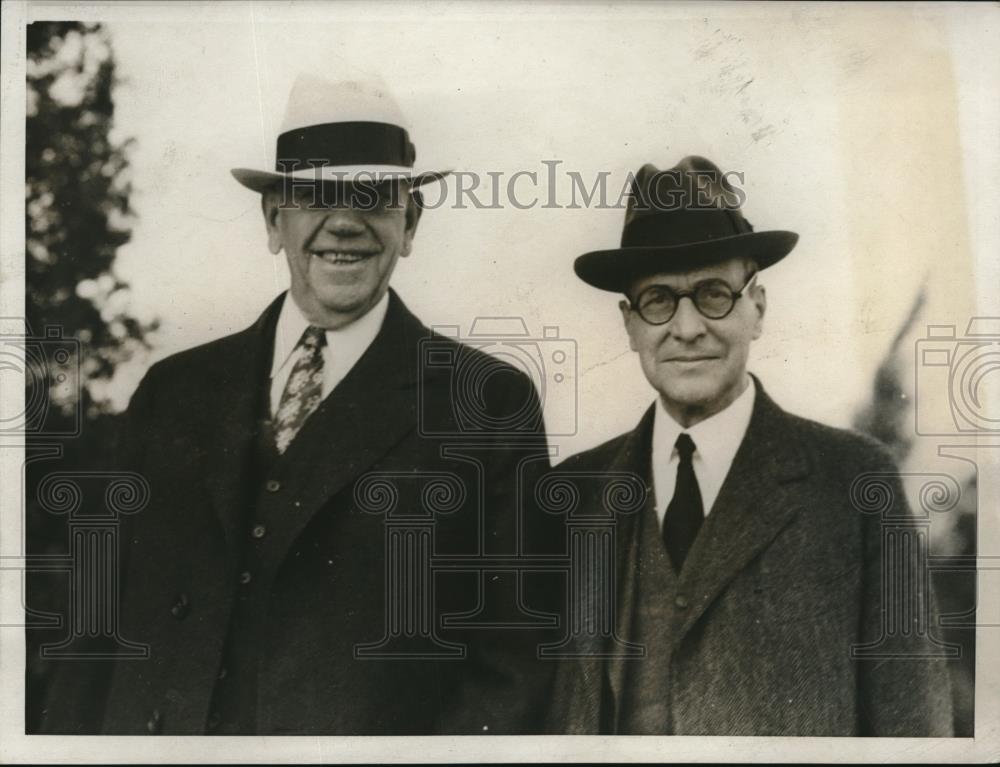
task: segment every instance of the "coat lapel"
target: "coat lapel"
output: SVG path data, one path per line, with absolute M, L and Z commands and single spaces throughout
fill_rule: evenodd
M 680 575 L 678 592 L 689 596 L 690 606 L 673 637 L 675 647 L 734 577 L 746 567 L 777 535 L 801 509 L 794 483 L 808 475 L 810 468 L 805 452 L 798 447 L 791 420 L 766 394 L 755 377 L 757 390 L 754 409 L 746 435 L 736 455 L 715 503 L 691 549 Z
M 298 494 L 288 513 L 287 523 L 276 531 L 275 549 L 281 557 L 324 503 L 351 483 L 415 428 L 417 422 L 419 361 L 419 339 L 431 333 L 409 312 L 395 293 L 390 291 L 390 303 L 382 328 L 372 344 L 344 379 L 309 418 L 289 447 L 283 459 L 296 467 Z
M 256 427 L 269 379 L 275 327 L 285 293 L 272 302 L 253 326 L 221 342 L 215 357 L 218 385 L 215 391 L 214 419 L 206 419 L 206 441 L 211 447 L 206 462 L 205 480 L 216 512 L 231 550 L 235 548 L 242 515 L 242 509 L 251 486 L 250 477 Z

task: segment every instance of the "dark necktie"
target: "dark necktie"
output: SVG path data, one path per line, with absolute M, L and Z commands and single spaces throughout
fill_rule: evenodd
M 322 399 L 323 367 L 323 357 L 322 350 L 326 343 L 325 330 L 310 325 L 305 331 L 293 351 L 293 356 L 297 357 L 283 392 L 274 419 L 274 430 L 276 445 L 279 452 L 283 454 L 310 415 L 316 410 Z
M 662 536 L 675 571 L 679 573 L 689 550 L 695 539 L 704 518 L 700 489 L 693 468 L 692 457 L 696 447 L 688 434 L 683 433 L 678 436 L 675 445 L 679 455 L 679 461 L 674 495 L 666 511 L 662 531 Z

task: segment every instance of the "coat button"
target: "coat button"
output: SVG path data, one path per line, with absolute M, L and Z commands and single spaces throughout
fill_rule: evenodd
M 244 585 L 249 584 L 252 579 L 251 573 L 249 571 L 245 571 L 240 574 L 239 578 L 239 582 Z
M 159 734 L 162 730 L 162 717 L 160 712 L 158 709 L 154 709 L 151 714 L 146 724 L 146 729 L 149 734 Z
M 258 524 L 253 527 L 251 531 L 252 537 L 256 539 L 260 539 L 265 536 L 267 531 L 265 526 L 261 524 Z
M 174 605 L 171 608 L 171 614 L 179 620 L 184 618 L 190 613 L 190 604 L 188 596 L 186 594 L 182 594 L 177 597 Z
M 217 676 L 218 680 L 223 680 L 228 676 L 228 671 L 226 667 L 222 667 L 219 672 Z
M 680 594 L 675 597 L 674 603 L 678 609 L 686 609 L 690 603 L 688 597 L 682 594 Z
M 207 730 L 210 732 L 216 730 L 219 726 L 221 722 L 221 715 L 217 712 L 213 712 L 209 717 L 207 721 Z
M 280 490 L 282 484 L 277 480 L 271 479 L 266 482 L 266 488 L 268 492 L 274 493 Z

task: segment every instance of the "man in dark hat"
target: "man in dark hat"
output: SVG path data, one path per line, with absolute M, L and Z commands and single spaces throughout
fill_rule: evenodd
M 919 631 L 933 613 L 926 573 L 915 570 L 918 558 L 886 560 L 880 527 L 887 517 L 903 527 L 912 519 L 888 451 L 872 439 L 793 416 L 780 409 L 746 368 L 750 345 L 762 332 L 767 297 L 759 274 L 791 252 L 798 235 L 782 231 L 755 232 L 740 210 L 743 193 L 728 185 L 720 169 L 704 158 L 688 157 L 666 172 L 647 164 L 636 176 L 620 249 L 583 254 L 574 264 L 578 277 L 600 289 L 625 295 L 620 306 L 631 347 L 657 397 L 634 430 L 569 460 L 554 472 L 567 477 L 629 471 L 647 486 L 646 506 L 639 513 L 620 516 L 616 533 L 617 573 L 611 595 L 592 592 L 583 599 L 613 605 L 617 635 L 594 633 L 595 640 L 576 649 L 584 657 L 561 667 L 553 728 L 572 733 L 835 736 L 840 735 L 946 736 L 952 733 L 950 688 L 943 647 Z M 888 516 L 861 512 L 851 501 L 856 480 L 875 475 L 891 487 Z M 908 624 L 904 640 L 882 631 L 887 614 Z
M 534 645 L 504 632 L 505 608 L 481 595 L 516 594 L 515 575 L 476 570 L 430 574 L 431 555 L 511 555 L 517 551 L 516 531 L 527 529 L 514 490 L 535 465 L 548 466 L 540 404 L 531 380 L 512 366 L 427 330 L 388 285 L 399 259 L 409 255 L 421 213 L 416 188 L 442 174 L 414 169 L 415 153 L 400 112 L 382 85 L 301 78 L 292 90 L 273 170 L 235 169 L 237 181 L 260 194 L 269 249 L 286 256 L 292 283 L 248 330 L 165 359 L 151 367 L 129 405 L 125 465 L 148 479 L 152 499 L 122 534 L 121 638 L 149 648 L 148 659 L 65 661 L 51 693 L 44 725 L 46 732 L 128 734 L 330 734 L 357 735 L 532 732 L 538 725 L 538 668 L 526 678 L 522 661 L 534 659 Z M 472 391 L 456 385 L 464 366 L 476 370 Z

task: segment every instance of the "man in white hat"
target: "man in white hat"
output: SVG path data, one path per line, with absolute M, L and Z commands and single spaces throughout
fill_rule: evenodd
M 920 569 L 920 546 L 925 547 L 887 451 L 872 439 L 784 413 L 747 369 L 750 345 L 762 332 L 767 299 L 758 274 L 790 253 L 799 237 L 788 231 L 755 231 L 740 211 L 742 195 L 728 185 L 720 169 L 702 157 L 688 157 L 666 172 L 647 164 L 637 174 L 619 248 L 582 254 L 575 263 L 576 275 L 596 288 L 618 294 L 628 340 L 656 397 L 635 429 L 559 465 L 557 477 L 629 472 L 647 488 L 644 508 L 618 518 L 614 585 L 588 592 L 580 609 L 588 616 L 613 616 L 576 649 L 582 658 L 561 667 L 552 728 L 558 732 L 650 735 L 947 736 L 952 733 L 952 705 L 946 659 L 955 653 L 934 636 L 933 608 L 926 571 Z M 887 501 L 879 510 L 857 500 L 870 492 Z M 894 549 L 882 548 L 884 529 L 891 532 Z M 584 499 L 582 507 L 600 509 L 599 499 Z
M 409 256 L 420 216 L 419 186 L 444 174 L 415 170 L 415 152 L 401 115 L 383 87 L 302 78 L 292 90 L 273 171 L 238 169 L 232 175 L 261 196 L 269 249 L 286 256 L 292 283 L 248 330 L 165 359 L 150 369 L 128 407 L 127 465 L 148 479 L 153 497 L 123 536 L 122 636 L 149 647 L 149 659 L 66 663 L 50 697 L 46 731 L 124 734 L 400 734 L 529 732 L 537 726 L 542 676 L 521 673 L 534 647 L 502 632 L 442 630 L 443 615 L 478 615 L 482 624 L 503 624 L 506 612 L 478 601 L 488 578 L 492 589 L 513 576 L 473 571 L 425 578 L 430 554 L 511 553 L 517 549 L 516 470 L 521 461 L 548 466 L 540 406 L 532 381 L 514 368 L 467 346 L 430 334 L 389 286 L 398 259 Z M 454 384 L 463 364 L 479 370 L 480 389 L 466 393 Z M 455 405 L 478 407 L 480 417 L 471 427 Z M 432 366 L 421 354 L 429 340 L 438 356 Z
M 366 316 L 368 333 L 378 328 L 389 302 L 388 284 L 398 259 L 409 256 L 421 211 L 418 187 L 447 173 L 414 168 L 416 154 L 400 110 L 382 84 L 350 81 L 333 83 L 310 76 L 300 76 L 293 87 L 276 144 L 276 169 L 272 171 L 238 168 L 231 173 L 243 186 L 260 193 L 271 253 L 285 252 L 291 275 L 291 301 L 284 303 L 279 320 L 278 342 L 299 340 L 283 333 L 292 316 L 300 316 L 314 326 L 330 330 L 343 328 Z M 340 354 L 337 369 L 346 372 L 350 366 Z M 273 395 L 280 395 L 281 389 L 275 380 Z M 361 342 L 351 347 L 362 350 L 367 346 Z

